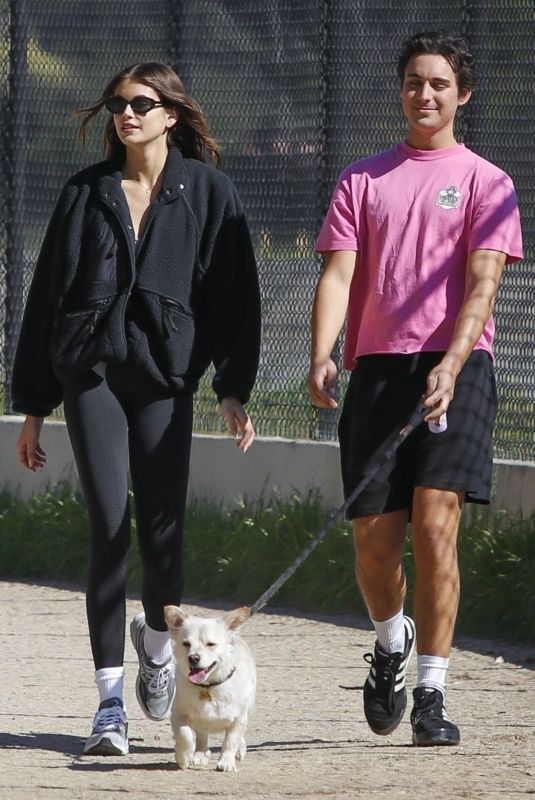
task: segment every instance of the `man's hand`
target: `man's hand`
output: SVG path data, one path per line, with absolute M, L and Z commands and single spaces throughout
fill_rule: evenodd
M 424 404 L 430 408 L 430 413 L 426 415 L 425 421 L 438 421 L 442 415 L 446 412 L 453 398 L 456 380 L 456 375 L 453 370 L 442 362 L 431 370 L 427 377 L 427 387 L 424 397 Z
M 223 399 L 220 405 L 222 413 L 226 421 L 230 434 L 237 439 L 237 446 L 244 454 L 253 443 L 256 434 L 252 423 L 249 417 L 238 398 L 234 397 L 229 397 Z
M 39 443 L 40 434 L 43 424 L 43 418 L 28 415 L 25 420 L 16 445 L 17 458 L 20 464 L 31 471 L 35 472 L 42 468 L 46 462 L 46 456 Z
M 336 409 L 338 405 L 335 399 L 337 376 L 337 367 L 331 358 L 324 361 L 311 364 L 308 377 L 308 389 L 312 403 L 318 407 Z

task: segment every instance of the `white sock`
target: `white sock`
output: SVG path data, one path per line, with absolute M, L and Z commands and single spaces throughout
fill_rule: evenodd
M 449 658 L 445 658 L 431 655 L 417 655 L 417 686 L 421 686 L 432 689 L 438 689 L 445 697 L 445 690 L 446 676 L 449 663 Z
M 153 664 L 160 666 L 168 662 L 172 657 L 172 649 L 169 631 L 158 631 L 151 628 L 145 623 L 144 636 L 144 647 L 146 655 Z
M 95 671 L 95 682 L 98 688 L 100 701 L 101 703 L 115 697 L 119 698 L 124 703 L 123 697 L 124 687 L 124 675 L 125 673 L 124 666 L 119 667 L 103 668 Z
M 397 652 L 403 652 L 405 647 L 405 629 L 403 607 L 395 616 L 384 621 L 379 621 L 371 620 L 376 632 L 377 639 L 380 649 L 385 653 L 389 654 Z

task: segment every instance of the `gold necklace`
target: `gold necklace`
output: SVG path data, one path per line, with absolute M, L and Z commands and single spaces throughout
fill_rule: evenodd
M 128 177 L 124 177 L 124 180 L 136 182 L 145 192 L 146 195 L 149 195 L 154 189 L 158 182 L 158 181 L 152 186 L 147 187 L 143 184 L 137 179 Z

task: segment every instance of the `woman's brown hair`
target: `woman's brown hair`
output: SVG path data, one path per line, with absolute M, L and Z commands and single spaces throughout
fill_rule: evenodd
M 128 66 L 111 79 L 103 91 L 100 99 L 91 106 L 81 109 L 75 114 L 84 115 L 78 131 L 78 139 L 85 145 L 87 127 L 91 121 L 100 111 L 110 97 L 114 96 L 117 87 L 123 80 L 130 80 L 150 86 L 157 93 L 165 107 L 176 108 L 178 112 L 178 121 L 167 133 L 168 147 L 176 146 L 184 156 L 211 163 L 219 169 L 221 161 L 218 143 L 209 132 L 206 120 L 198 104 L 187 93 L 177 73 L 169 66 L 155 62 Z M 125 147 L 118 137 L 111 114 L 105 126 L 103 141 L 103 150 L 105 157 L 118 157 L 125 154 Z

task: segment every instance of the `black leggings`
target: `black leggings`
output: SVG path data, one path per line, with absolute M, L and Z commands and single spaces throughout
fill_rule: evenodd
M 183 589 L 182 546 L 192 429 L 192 398 L 191 394 L 173 395 L 157 387 L 147 385 L 147 381 L 125 366 L 100 366 L 64 388 L 64 411 L 68 430 L 88 511 L 91 531 L 91 552 L 86 600 L 90 637 L 95 669 L 123 665 L 125 639 L 127 558 L 130 541 L 130 516 L 128 492 L 128 466 L 134 498 L 138 542 L 142 566 L 142 601 L 148 625 L 156 630 L 166 631 L 163 609 L 166 604 L 180 604 Z

